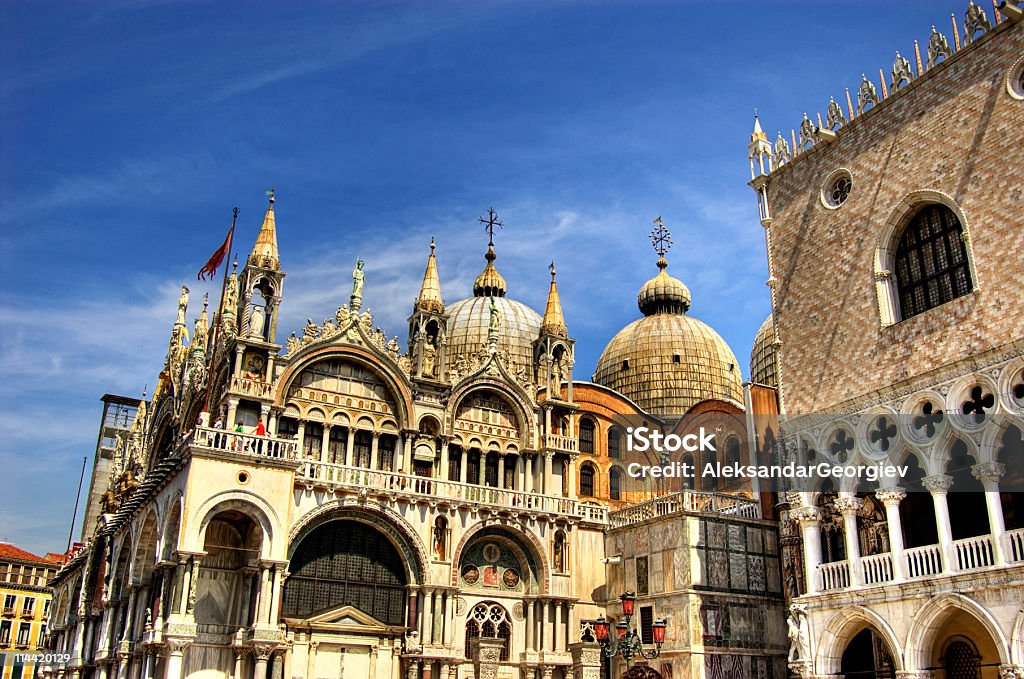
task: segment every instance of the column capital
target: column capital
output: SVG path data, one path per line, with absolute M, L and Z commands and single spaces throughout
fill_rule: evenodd
M 1004 664 L 999 666 L 999 679 L 1024 679 L 1024 666 L 1020 665 L 1014 665 Z
M 996 462 L 986 462 L 974 465 L 971 469 L 974 477 L 984 484 L 993 483 L 998 483 L 1002 476 L 1004 476 L 1006 470 L 1003 464 Z
M 819 507 L 813 506 L 800 506 L 790 510 L 790 517 L 802 524 L 810 524 L 819 522 L 821 518 L 821 511 Z
M 895 488 L 891 489 L 885 489 L 876 491 L 874 496 L 886 506 L 893 505 L 898 506 L 902 500 L 906 497 L 906 491 L 901 488 Z
M 856 497 L 846 496 L 841 496 L 836 499 L 834 504 L 836 509 L 837 510 L 844 515 L 851 513 L 857 513 L 862 509 L 864 504 L 862 499 Z
M 928 491 L 934 495 L 944 495 L 949 491 L 953 484 L 953 479 L 950 475 L 940 474 L 927 477 L 923 479 L 923 484 Z

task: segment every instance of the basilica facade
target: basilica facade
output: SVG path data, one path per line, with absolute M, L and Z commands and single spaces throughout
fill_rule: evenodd
M 323 323 L 312 320 L 278 344 L 280 306 L 286 302 L 273 196 L 245 265 L 226 277 L 221 314 L 202 307 L 189 332 L 187 316 L 195 306 L 184 287 L 157 388 L 119 440 L 104 486 L 87 546 L 57 576 L 49 644 L 71 662 L 46 669 L 52 676 L 98 679 L 417 677 L 594 677 L 646 672 L 643 676 L 783 676 L 786 646 L 778 538 L 770 501 L 748 485 L 720 489 L 697 482 L 680 488 L 635 481 L 627 475 L 625 432 L 633 424 L 681 432 L 685 413 L 712 427 L 731 457 L 747 457 L 753 440 L 746 434 L 751 385 L 742 385 L 738 360 L 716 331 L 689 315 L 690 291 L 667 271 L 665 228 L 656 223 L 657 273 L 638 293 L 641 317 L 610 340 L 591 383 L 575 377 L 574 345 L 563 313 L 553 264 L 543 314 L 509 297 L 492 236 L 470 298 L 449 304 L 442 296 L 435 242 L 431 244 L 404 342 L 383 332 L 372 317 L 373 281 L 356 261 L 350 297 Z M 644 653 L 609 655 L 598 640 L 619 622 L 628 623 Z M 620 595 L 633 592 L 635 612 L 627 621 Z

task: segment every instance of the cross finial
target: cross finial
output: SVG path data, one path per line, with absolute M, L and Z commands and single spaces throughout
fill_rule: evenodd
M 487 215 L 479 218 L 478 221 L 483 225 L 489 236 L 489 246 L 493 246 L 493 235 L 496 226 L 499 229 L 503 228 L 503 223 L 498 218 L 497 214 L 492 207 L 488 211 Z
M 265 193 L 268 197 L 271 204 L 275 203 L 275 189 L 273 186 L 272 188 L 266 191 Z
M 657 225 L 650 233 L 650 237 L 655 250 L 659 255 L 659 257 L 663 259 L 666 252 L 670 249 L 673 244 L 669 230 L 664 226 L 661 215 L 652 222 Z
M 553 280 L 555 279 L 556 273 L 555 265 L 553 260 L 552 260 L 549 267 L 549 270 Z

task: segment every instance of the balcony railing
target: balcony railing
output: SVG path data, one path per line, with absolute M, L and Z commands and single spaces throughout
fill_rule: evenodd
M 714 513 L 747 518 L 760 518 L 760 507 L 758 501 L 732 495 L 695 491 L 684 491 L 650 500 L 614 511 L 609 516 L 612 527 L 620 527 L 660 517 L 685 513 Z
M 607 509 L 601 506 L 587 505 L 568 498 L 470 484 L 428 477 L 307 460 L 302 463 L 297 475 L 297 482 L 309 485 L 318 484 L 351 488 L 354 492 L 371 491 L 385 495 L 400 495 L 433 502 L 448 501 L 454 504 L 473 504 L 488 505 L 503 509 L 532 511 L 581 517 L 588 521 L 607 522 Z
M 1024 561 L 1024 528 L 1009 531 L 1005 534 L 1006 548 L 1006 557 L 1008 561 Z
M 577 440 L 573 437 L 551 434 L 545 434 L 545 447 L 550 450 L 572 453 L 577 452 L 578 446 Z
M 863 584 L 868 585 L 892 581 L 894 576 L 892 560 L 890 552 L 867 556 L 862 558 L 861 562 L 863 577 Z
M 928 545 L 925 546 L 907 549 L 904 553 L 907 577 L 912 578 L 925 577 L 937 575 L 942 572 L 942 566 L 941 549 L 939 545 Z
M 850 576 L 849 563 L 846 561 L 832 562 L 819 565 L 818 570 L 820 578 L 822 591 L 826 591 L 846 588 L 850 586 Z
M 195 427 L 188 441 L 189 445 L 245 456 L 282 460 L 297 460 L 298 441 L 245 433 L 232 432 L 221 429 L 202 427 Z
M 990 535 L 983 535 L 954 541 L 952 544 L 958 570 L 970 570 L 989 567 L 993 565 L 994 561 L 992 540 Z
M 232 392 L 263 399 L 269 399 L 273 398 L 273 385 L 264 381 L 252 379 L 240 376 L 232 376 L 230 388 Z

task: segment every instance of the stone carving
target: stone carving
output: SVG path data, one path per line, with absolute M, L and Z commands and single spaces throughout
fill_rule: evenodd
M 249 326 L 249 336 L 254 337 L 262 337 L 263 335 L 265 320 L 263 308 L 261 306 L 255 305 L 252 309 Z
M 293 331 L 287 339 L 286 342 L 286 349 L 288 354 L 291 354 L 297 351 L 302 345 L 302 341 L 297 337 L 295 332 Z
M 826 118 L 826 125 L 831 131 L 841 127 L 847 123 L 847 120 L 840 105 L 831 97 L 830 102 L 828 106 Z
M 909 62 L 906 58 L 902 57 L 898 51 L 896 55 L 893 65 L 890 88 L 894 91 L 898 90 L 904 83 L 909 83 L 915 78 Z
M 494 298 L 491 296 L 489 304 L 488 340 L 491 341 L 492 339 L 496 341 L 500 333 L 501 323 L 502 322 L 501 313 L 498 309 Z
M 792 154 L 788 143 L 782 135 L 780 131 L 774 145 L 774 162 L 776 166 L 780 166 L 788 162 L 792 159 Z
M 307 318 L 307 323 L 304 329 L 304 333 L 303 342 L 306 344 L 310 343 L 318 339 L 320 335 L 320 329 L 318 325 L 313 322 L 311 318 Z
M 857 99 L 858 101 L 858 115 L 863 114 L 867 109 L 869 105 L 875 106 L 881 103 L 881 100 L 877 93 L 876 89 L 872 82 L 866 78 L 866 75 L 862 74 L 862 81 L 859 87 Z
M 965 46 L 971 43 L 975 38 L 976 33 L 980 30 L 983 34 L 993 29 L 992 25 L 983 9 L 971 0 L 965 15 L 964 30 L 965 28 L 964 44 Z
M 350 314 L 347 304 L 342 304 L 337 310 L 335 316 L 337 323 L 340 328 L 345 328 L 348 322 Z
M 787 621 L 788 631 L 788 637 L 790 641 L 790 647 L 788 659 L 790 663 L 802 660 L 807 661 L 811 659 L 810 650 L 809 628 L 805 606 L 793 603 L 790 607 L 790 614 Z
M 358 312 L 361 307 L 362 297 L 365 275 L 363 271 L 364 262 L 360 259 L 357 259 L 352 275 L 353 281 L 353 286 L 350 298 L 350 306 L 353 312 Z
M 804 117 L 800 124 L 799 131 L 798 149 L 801 150 L 813 145 L 817 140 L 817 136 L 812 121 L 808 118 L 805 112 Z
M 933 494 L 946 494 L 952 486 L 954 480 L 949 475 L 941 475 L 930 476 L 923 479 L 923 484 L 928 491 Z
M 935 26 L 932 26 L 932 32 L 929 38 L 929 42 L 927 51 L 928 57 L 926 67 L 930 69 L 938 63 L 940 57 L 944 59 L 953 56 L 953 51 L 949 45 L 947 38 L 941 33 L 936 30 Z
M 183 285 L 178 304 L 178 308 L 176 321 L 176 325 L 185 326 L 185 317 L 187 308 L 189 301 L 189 288 Z

